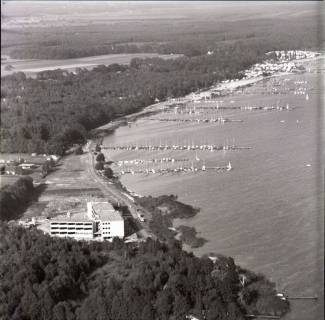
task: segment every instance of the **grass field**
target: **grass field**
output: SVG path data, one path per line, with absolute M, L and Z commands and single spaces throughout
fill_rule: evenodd
M 5 76 L 19 71 L 23 72 L 27 75 L 32 76 L 39 72 L 47 70 L 64 69 L 64 70 L 73 71 L 77 68 L 82 68 L 91 69 L 99 65 L 108 65 L 116 63 L 128 65 L 133 58 L 144 58 L 159 57 L 165 59 L 174 59 L 181 56 L 176 54 L 174 55 L 161 55 L 153 53 L 136 53 L 134 54 L 125 54 L 107 55 L 103 55 L 80 58 L 71 59 L 53 60 L 41 60 L 35 59 L 23 60 L 11 59 L 8 57 L 4 57 L 1 62 L 1 76 Z M 6 70 L 10 66 L 10 70 Z
M 89 174 L 84 159 L 88 156 L 85 154 L 80 156 L 72 155 L 63 158 L 53 172 L 40 182 L 43 183 L 44 190 L 38 199 L 38 201 L 31 205 L 24 214 L 24 218 L 30 218 L 34 216 L 54 216 L 68 210 L 75 211 L 86 211 L 86 201 L 92 199 L 96 199 L 104 197 L 96 182 L 89 178 Z
M 76 2 L 54 3 L 30 2 L 26 3 L 13 1 L 6 1 L 1 4 L 2 13 L 1 48 L 2 54 L 9 54 L 16 51 L 16 57 L 24 58 L 57 59 L 72 57 L 85 57 L 102 54 L 116 53 L 111 51 L 112 47 L 122 45 L 145 46 L 142 52 L 181 53 L 186 53 L 186 48 L 195 46 L 202 49 L 210 50 L 240 39 L 247 41 L 273 40 L 287 42 L 296 36 L 305 46 L 309 43 L 316 44 L 317 22 L 320 6 L 318 2 L 302 3 L 269 3 L 261 2 L 250 4 L 236 2 L 190 2 L 185 6 L 180 2 L 157 2 L 148 6 L 143 2 L 128 2 L 122 3 L 106 2 L 84 3 Z M 157 48 L 160 44 L 171 45 L 171 51 L 152 51 L 149 47 Z

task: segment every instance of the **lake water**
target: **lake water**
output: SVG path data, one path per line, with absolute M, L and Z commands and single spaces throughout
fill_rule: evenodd
M 279 290 L 283 290 L 290 296 L 317 295 L 321 298 L 317 302 L 310 300 L 292 300 L 292 311 L 283 319 L 290 320 L 315 320 L 322 319 L 323 273 L 323 228 L 322 195 L 320 181 L 320 139 L 321 111 L 319 99 L 319 73 L 306 73 L 302 75 L 294 75 L 279 77 L 273 85 L 268 81 L 260 82 L 249 88 L 226 97 L 219 98 L 223 106 L 250 105 L 289 105 L 292 111 L 265 111 L 219 110 L 217 114 L 244 121 L 240 123 L 212 124 L 193 124 L 151 121 L 144 119 L 139 120 L 130 127 L 121 127 L 113 134 L 105 138 L 103 145 L 107 146 L 133 144 L 222 144 L 227 143 L 253 147 L 249 150 L 223 151 L 163 151 L 157 152 L 135 151 L 106 151 L 107 157 L 115 160 L 160 158 L 170 156 L 176 158 L 188 158 L 198 166 L 203 162 L 212 166 L 226 165 L 230 160 L 233 167 L 232 171 L 222 173 L 206 172 L 158 175 L 123 175 L 122 182 L 130 189 L 140 194 L 147 195 L 178 194 L 180 201 L 199 207 L 201 211 L 192 219 L 175 221 L 175 225 L 186 225 L 195 227 L 201 236 L 209 240 L 204 246 L 194 250 L 195 254 L 200 255 L 211 252 L 216 252 L 234 257 L 236 263 L 255 271 L 264 273 L 279 285 Z M 292 90 L 282 94 L 269 94 L 272 87 L 280 89 L 287 88 Z M 308 101 L 305 94 L 299 95 L 293 93 L 307 87 Z M 307 84 L 295 83 L 307 80 Z

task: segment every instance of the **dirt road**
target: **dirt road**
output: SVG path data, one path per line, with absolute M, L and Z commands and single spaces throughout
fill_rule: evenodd
M 120 191 L 114 184 L 110 182 L 104 177 L 98 174 L 94 167 L 95 163 L 94 155 L 91 153 L 92 144 L 90 141 L 84 148 L 84 154 L 80 158 L 82 167 L 84 168 L 87 174 L 92 181 L 96 182 L 96 185 L 109 200 L 123 205 L 127 206 L 130 212 L 136 223 L 139 230 L 137 233 L 140 238 L 149 238 L 147 237 L 156 238 L 150 231 L 147 223 L 141 223 L 139 219 L 138 214 L 143 214 L 146 218 L 150 217 L 150 213 L 143 208 L 139 206 L 129 198 Z

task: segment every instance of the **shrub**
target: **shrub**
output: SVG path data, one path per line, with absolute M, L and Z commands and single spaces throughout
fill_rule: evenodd
M 99 153 L 96 157 L 96 161 L 99 162 L 104 162 L 105 161 L 105 157 L 103 153 Z
M 101 162 L 97 162 L 95 165 L 95 169 L 98 170 L 104 170 L 104 164 Z

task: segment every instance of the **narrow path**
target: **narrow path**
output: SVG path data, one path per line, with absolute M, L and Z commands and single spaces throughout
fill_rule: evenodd
M 141 223 L 139 219 L 138 214 L 144 214 L 145 217 L 150 217 L 150 213 L 132 201 L 124 195 L 121 192 L 114 184 L 109 184 L 109 182 L 105 180 L 105 178 L 99 175 L 96 171 L 94 167 L 95 163 L 94 156 L 91 151 L 91 143 L 88 143 L 85 149 L 84 148 L 85 153 L 81 156 L 81 160 L 82 164 L 85 168 L 85 170 L 88 174 L 91 179 L 96 182 L 97 186 L 102 190 L 102 192 L 110 201 L 117 202 L 121 205 L 127 206 L 130 212 L 136 223 L 139 230 L 136 234 L 141 238 L 146 238 L 150 237 L 153 238 L 157 238 L 150 232 L 149 228 L 148 223 Z

